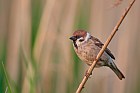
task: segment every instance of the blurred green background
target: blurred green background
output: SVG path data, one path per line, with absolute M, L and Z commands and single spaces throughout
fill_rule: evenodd
M 88 66 L 82 62 L 76 55 L 72 47 L 72 43 L 69 39 L 73 32 L 78 29 L 82 29 L 86 30 L 96 37 L 98 37 L 104 43 L 122 14 L 124 10 L 128 5 L 131 0 L 0 0 L 0 63 L 4 63 L 8 78 L 11 89 L 14 93 L 75 93 L 76 90 L 83 77 Z M 124 74 L 126 78 L 124 80 L 120 81 L 114 73 L 109 69 L 105 67 L 98 69 L 94 69 L 93 74 L 86 84 L 84 89 L 83 89 L 82 93 L 140 93 L 140 39 L 140 1 L 136 0 L 134 5 L 121 25 L 119 30 L 111 42 L 109 46 L 108 46 L 113 53 L 116 57 L 115 61 L 118 67 Z M 2 68 L 2 64 L 0 64 L 0 93 L 10 93 L 4 72 Z M 122 1 L 118 6 L 114 6 L 117 1 Z

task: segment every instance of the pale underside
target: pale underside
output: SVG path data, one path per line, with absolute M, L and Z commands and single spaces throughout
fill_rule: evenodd
M 91 65 L 95 59 L 101 48 L 94 44 L 94 42 L 90 39 L 89 38 L 88 42 L 84 42 L 84 43 L 78 45 L 78 49 L 74 48 L 79 58 L 88 65 Z M 104 52 L 100 59 L 98 61 L 96 65 L 96 67 L 107 66 L 111 63 L 110 62 L 112 63 L 113 61 L 111 57 L 105 52 Z

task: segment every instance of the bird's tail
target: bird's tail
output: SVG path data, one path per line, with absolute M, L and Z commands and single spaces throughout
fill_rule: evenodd
M 125 78 L 121 71 L 118 69 L 114 62 L 112 62 L 111 65 L 108 66 L 113 70 L 120 80 L 123 80 L 121 79 Z

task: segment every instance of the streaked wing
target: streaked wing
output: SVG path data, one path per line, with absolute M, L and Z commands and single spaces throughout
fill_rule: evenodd
M 101 48 L 103 47 L 101 46 L 105 45 L 98 39 L 92 36 L 91 39 L 96 43 L 94 44 Z M 115 60 L 115 57 L 114 56 L 108 48 L 106 48 L 105 51 L 111 58 Z

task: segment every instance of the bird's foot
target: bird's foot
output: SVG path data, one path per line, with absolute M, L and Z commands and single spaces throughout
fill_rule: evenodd
M 91 74 L 92 76 L 92 72 L 90 75 L 88 72 L 88 71 L 87 69 L 85 75 L 88 79 L 89 76 L 89 79 Z

